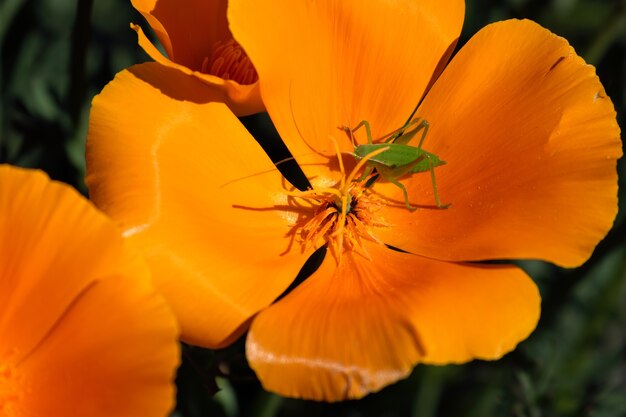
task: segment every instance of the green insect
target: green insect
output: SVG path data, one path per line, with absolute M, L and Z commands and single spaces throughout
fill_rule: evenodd
M 438 194 L 434 170 L 435 167 L 445 164 L 438 156 L 421 148 L 429 128 L 427 120 L 417 118 L 408 122 L 399 129 L 383 137 L 385 141 L 381 143 L 373 143 L 369 121 L 363 120 L 353 129 L 344 126 L 340 128 L 348 135 L 354 146 L 354 155 L 357 159 L 361 159 L 373 152 L 385 148 L 389 148 L 367 161 L 367 167 L 360 180 L 367 178 L 375 170 L 380 176 L 398 187 L 402 190 L 407 208 L 412 211 L 416 209 L 410 205 L 406 188 L 398 179 L 402 176 L 426 171 L 430 172 L 436 206 L 440 208 L 449 208 L 449 204 L 441 204 Z M 368 144 L 357 145 L 353 134 L 361 127 L 365 128 Z M 421 139 L 417 147 L 406 144 L 420 131 L 422 131 Z

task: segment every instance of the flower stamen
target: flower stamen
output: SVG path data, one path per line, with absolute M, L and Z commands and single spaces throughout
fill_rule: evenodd
M 331 137 L 339 162 L 341 177 L 336 187 L 323 187 L 311 189 L 304 191 L 286 191 L 285 195 L 314 202 L 313 206 L 317 207 L 313 215 L 300 229 L 300 236 L 303 242 L 303 247 L 318 246 L 320 238 L 329 244 L 339 264 L 346 245 L 349 250 L 357 250 L 369 260 L 369 255 L 363 244 L 363 240 L 367 240 L 382 244 L 380 240 L 376 238 L 371 229 L 372 226 L 386 226 L 385 222 L 375 220 L 374 212 L 380 205 L 379 201 L 371 197 L 368 190 L 364 185 L 368 178 L 355 180 L 367 162 L 381 153 L 386 151 L 389 147 L 383 147 L 367 155 L 357 163 L 347 176 L 338 143 Z
M 205 57 L 201 66 L 201 72 L 216 76 L 225 80 L 231 80 L 243 85 L 247 85 L 252 84 L 258 80 L 258 75 L 254 67 L 246 53 L 236 40 L 232 38 L 225 41 L 217 41 L 213 46 L 210 57 Z

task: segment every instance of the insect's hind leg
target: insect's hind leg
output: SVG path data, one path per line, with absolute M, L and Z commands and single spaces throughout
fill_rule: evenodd
M 421 131 L 423 132 L 418 145 L 417 148 L 421 149 L 424 141 L 426 137 L 430 126 L 427 120 L 423 119 L 414 119 L 411 123 L 407 124 L 406 127 L 401 128 L 401 130 L 393 136 L 391 140 L 387 141 L 399 144 L 407 144 L 415 135 Z M 416 128 L 411 132 L 405 134 L 404 131 L 409 128 L 413 124 L 417 124 Z
M 435 200 L 437 208 L 444 209 L 446 209 L 452 205 L 450 204 L 441 204 L 441 202 L 438 193 L 438 188 L 436 182 L 435 174 L 434 169 L 431 158 L 427 153 L 426 155 L 425 155 L 428 161 L 429 169 L 431 176 L 431 181 L 433 189 L 433 193 Z
M 424 129 L 423 130 L 422 136 L 418 145 L 418 149 L 421 149 L 423 143 L 425 139 L 429 129 L 429 124 L 427 120 L 423 119 L 418 128 L 417 130 L 416 128 L 416 134 L 420 129 Z

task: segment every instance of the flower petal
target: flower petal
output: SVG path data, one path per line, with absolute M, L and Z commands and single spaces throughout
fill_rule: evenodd
M 464 14 L 464 3 L 460 1 L 439 2 L 432 0 L 418 2 L 406 0 L 392 2 L 379 0 L 367 2 L 352 0 L 299 1 L 277 0 L 266 2 L 230 0 L 228 17 L 234 36 L 245 48 L 259 74 L 263 101 L 282 138 L 296 158 L 312 150 L 330 155 L 336 154 L 328 137 L 335 137 L 343 150 L 352 150 L 350 142 L 337 127 L 342 125 L 353 127 L 365 119 L 371 122 L 374 137 L 400 127 L 420 100 L 440 59 L 459 36 Z M 309 147 L 303 146 L 303 139 Z
M 70 303 L 93 283 L 94 275 L 109 275 L 119 272 L 119 264 L 124 255 L 120 243 L 103 246 L 100 242 L 120 240 L 119 233 L 102 214 L 94 214 L 93 207 L 81 200 L 77 192 L 68 187 L 51 182 L 45 174 L 2 165 L 0 169 L 2 184 L 0 188 L 0 215 L 1 251 L 0 274 L 4 288 L 0 293 L 0 304 L 3 308 L 3 314 L 0 320 L 0 334 L 9 335 L 11 340 L 26 354 L 37 345 Z M 38 317 L 38 321 L 26 327 L 20 324 L 25 317 Z M 76 262 L 75 259 L 92 259 L 97 252 L 98 256 L 90 262 Z M 57 279 L 50 279 L 51 271 L 64 271 L 57 274 Z M 42 303 L 48 310 L 45 314 L 41 314 Z M 68 220 L 72 220 L 74 226 L 68 227 Z
M 185 1 L 184 5 L 174 0 L 132 0 L 132 4 L 146 19 L 156 34 L 171 60 L 188 68 L 196 70 L 201 68 L 203 59 L 210 55 L 212 46 L 218 41 L 225 40 L 232 37 L 228 27 L 228 23 L 226 18 L 227 0 L 199 0 Z
M 611 227 L 617 210 L 617 185 L 616 160 L 622 153 L 614 109 L 592 67 L 585 64 L 566 41 L 530 21 L 507 21 L 488 26 L 472 38 L 453 60 L 429 93 L 418 112 L 418 116 L 428 120 L 431 127 L 423 147 L 448 162 L 435 170 L 438 190 L 442 203 L 452 205 L 446 210 L 425 209 L 409 212 L 402 203 L 382 213 L 390 223 L 404 226 L 382 230 L 379 235 L 386 243 L 414 253 L 445 260 L 478 260 L 502 258 L 539 258 L 570 267 L 579 265 L 589 257 L 595 246 Z M 426 172 L 404 180 L 413 204 L 434 206 L 430 175 Z M 377 190 L 403 202 L 399 189 L 391 184 L 376 184 Z
M 231 80 L 225 80 L 216 76 L 193 70 L 185 66 L 172 61 L 163 55 L 149 40 L 138 25 L 130 25 L 137 32 L 139 44 L 149 56 L 157 62 L 164 65 L 177 70 L 200 81 L 207 86 L 218 99 L 219 101 L 224 103 L 236 114 L 240 116 L 248 115 L 264 111 L 265 108 L 261 98 L 258 82 L 248 85 L 242 85 Z M 198 85 L 198 89 L 207 88 Z
M 80 410 L 80 416 L 165 416 L 174 405 L 174 370 L 178 360 L 178 344 L 176 340 L 176 322 L 171 312 L 161 297 L 148 284 L 148 273 L 142 281 L 137 276 L 107 279 L 96 284 L 77 299 L 37 351 L 20 364 L 23 384 L 28 387 L 28 394 L 21 404 L 25 415 L 47 415 L 52 416 L 71 415 Z
M 171 311 L 149 283 L 149 271 L 143 261 L 130 253 L 115 225 L 70 187 L 50 180 L 41 172 L 0 165 L 0 339 L 0 415 L 54 416 L 69 415 L 94 416 L 164 416 L 172 407 L 174 399 L 173 376 L 178 359 L 177 326 Z
M 520 269 L 510 266 L 489 266 L 447 263 L 391 250 L 380 245 L 368 244 L 371 262 L 359 255 L 345 254 L 338 268 L 333 257 L 327 256 L 319 270 L 291 293 L 259 314 L 255 319 L 248 334 L 247 351 L 248 360 L 266 389 L 290 396 L 329 401 L 358 398 L 406 376 L 417 362 L 439 364 L 464 362 L 475 358 L 496 359 L 511 350 L 533 330 L 538 320 L 540 299 L 534 283 Z
M 284 194 L 287 184 L 266 155 L 237 119 L 223 104 L 213 101 L 193 81 L 179 72 L 153 63 L 136 66 L 119 74 L 93 102 L 87 148 L 87 182 L 93 202 L 123 226 L 125 233 L 148 260 L 153 272 L 154 282 L 171 304 L 181 323 L 184 341 L 210 347 L 224 346 L 241 333 L 247 320 L 274 300 L 293 280 L 307 257 L 315 248 L 303 252 L 292 231 L 302 211 Z

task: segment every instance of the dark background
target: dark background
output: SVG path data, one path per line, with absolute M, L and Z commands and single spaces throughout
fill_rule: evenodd
M 265 392 L 246 365 L 242 340 L 227 349 L 215 352 L 183 345 L 183 363 L 178 376 L 178 404 L 174 417 L 219 416 L 468 416 L 569 416 L 626 417 L 626 224 L 624 213 L 625 164 L 622 159 L 617 167 L 621 175 L 620 210 L 614 228 L 585 265 L 577 270 L 565 270 L 539 261 L 519 263 L 538 282 L 543 298 L 543 314 L 537 330 L 513 352 L 496 362 L 476 361 L 465 365 L 443 367 L 417 366 L 411 377 L 364 399 L 336 404 L 326 404 L 287 399 Z M 0 94 L 0 162 L 43 169 L 53 178 L 69 183 L 85 193 L 83 178 L 85 169 L 84 150 L 90 101 L 117 72 L 132 64 L 149 60 L 137 45 L 135 33 L 128 27 L 131 21 L 149 28 L 127 0 L 0 0 Z M 595 67 L 616 108 L 620 126 L 624 126 L 626 100 L 626 1 L 622 0 L 509 0 L 505 1 L 469 0 L 460 46 L 485 24 L 513 17 L 532 19 L 569 40 L 581 56 Z

